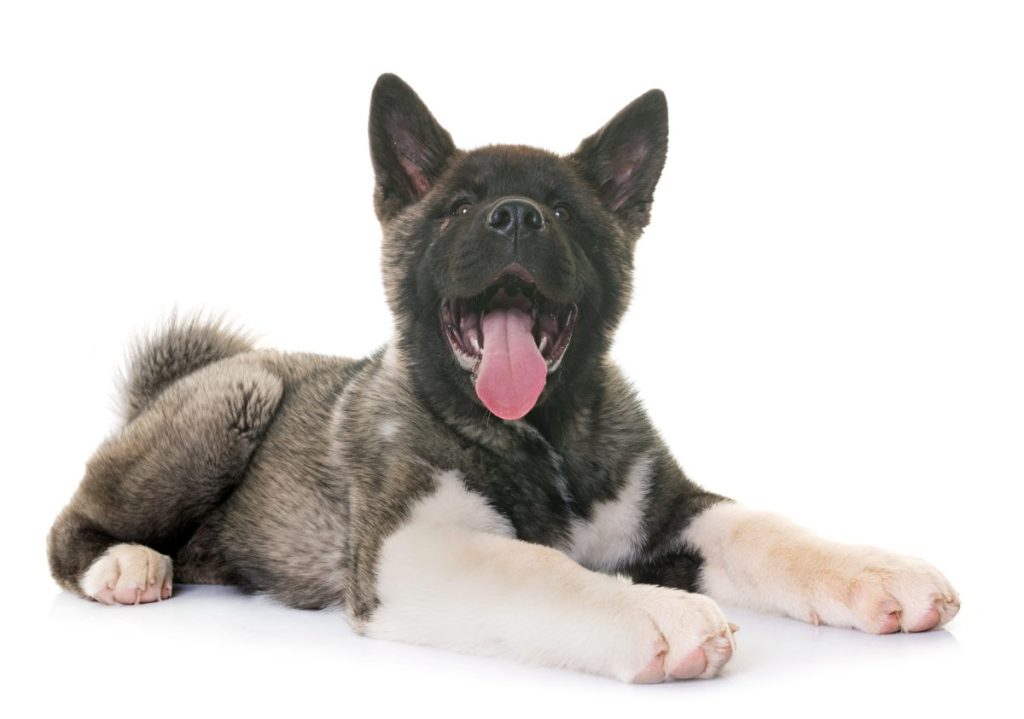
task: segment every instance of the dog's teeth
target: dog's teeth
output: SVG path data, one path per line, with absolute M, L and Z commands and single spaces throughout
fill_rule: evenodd
M 549 338 L 545 333 L 541 338 L 538 348 L 539 352 L 543 354 L 544 350 L 545 350 L 549 343 Z
M 475 331 L 469 335 L 469 342 L 472 347 L 477 354 L 482 354 L 482 350 L 477 337 Z
M 465 334 L 472 330 L 479 328 L 479 316 L 474 313 L 466 313 L 460 319 L 460 327 L 464 335 Z

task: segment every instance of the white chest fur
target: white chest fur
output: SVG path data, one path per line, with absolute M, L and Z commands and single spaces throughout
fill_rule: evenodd
M 649 455 L 642 455 L 633 462 L 628 472 L 625 483 L 614 498 L 596 505 L 588 520 L 575 520 L 572 525 L 570 537 L 564 550 L 570 557 L 585 567 L 599 571 L 614 571 L 632 560 L 638 555 L 644 541 L 643 518 L 645 502 L 650 482 L 653 460 Z

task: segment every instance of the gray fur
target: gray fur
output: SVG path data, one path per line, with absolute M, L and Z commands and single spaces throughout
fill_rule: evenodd
M 204 320 L 197 316 L 182 321 L 173 315 L 160 331 L 136 341 L 130 351 L 127 372 L 121 381 L 122 414 L 126 421 L 134 419 L 144 407 L 170 383 L 208 364 L 253 349 L 252 340 L 246 335 L 228 328 L 223 320 L 215 319 Z
M 699 559 L 680 548 L 680 534 L 689 519 L 720 498 L 689 482 L 668 452 L 626 380 L 606 356 L 612 330 L 628 300 L 634 244 L 645 222 L 666 146 L 664 98 L 649 92 L 567 159 L 529 148 L 490 148 L 474 153 L 454 152 L 410 89 L 387 75 L 378 84 L 388 102 L 409 102 L 418 119 L 409 132 L 426 132 L 434 143 L 414 184 L 392 181 L 401 168 L 389 154 L 388 125 L 374 131 L 378 208 L 385 231 L 383 275 L 396 326 L 395 339 L 372 356 L 359 360 L 253 349 L 250 340 L 218 323 L 194 319 L 174 322 L 136 349 L 125 380 L 124 425 L 99 447 L 78 490 L 51 530 L 48 549 L 52 574 L 64 588 L 80 594 L 80 576 L 112 544 L 142 543 L 173 558 L 176 581 L 235 584 L 296 607 L 344 606 L 355 628 L 363 627 L 378 605 L 374 573 L 381 544 L 401 525 L 414 501 L 433 490 L 437 471 L 453 470 L 511 524 L 520 540 L 564 548 L 574 527 L 588 520 L 597 506 L 615 498 L 640 457 L 646 465 L 641 546 L 626 564 L 602 569 L 632 573 L 649 581 L 693 588 Z M 545 260 L 544 248 L 534 249 L 536 273 L 548 270 L 554 292 L 582 293 L 583 329 L 533 413 L 510 423 L 491 415 L 466 393 L 467 382 L 441 338 L 436 301 L 427 297 L 422 274 L 439 206 L 446 203 L 465 163 L 473 163 L 473 173 L 496 172 L 496 183 L 564 183 L 572 193 L 581 221 L 589 222 L 585 245 L 566 237 L 556 246 L 563 255 Z M 623 186 L 631 174 L 617 170 L 609 181 L 601 153 L 635 128 L 651 134 L 639 147 L 650 158 L 636 175 L 645 185 Z M 503 266 L 505 259 L 481 256 L 481 266 Z M 464 283 L 473 275 L 467 261 L 457 268 Z M 408 114 L 383 113 L 392 124 Z M 435 183 L 423 198 L 418 196 L 427 180 Z M 608 193 L 615 206 L 606 207 L 600 192 Z

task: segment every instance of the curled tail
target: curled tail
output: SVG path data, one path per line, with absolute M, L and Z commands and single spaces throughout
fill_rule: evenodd
M 164 389 L 176 380 L 206 365 L 252 349 L 252 340 L 245 334 L 228 328 L 221 319 L 206 319 L 196 316 L 182 320 L 173 315 L 160 330 L 134 341 L 121 385 L 122 404 L 125 421 L 132 420 Z

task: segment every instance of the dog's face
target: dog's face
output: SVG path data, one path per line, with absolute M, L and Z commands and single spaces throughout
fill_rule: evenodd
M 418 388 L 449 409 L 465 413 L 481 406 L 502 419 L 520 419 L 561 392 L 585 390 L 587 377 L 602 360 L 630 295 L 633 248 L 649 217 L 653 192 L 663 166 L 667 144 L 667 109 L 663 93 L 653 90 L 638 98 L 567 157 L 524 146 L 491 146 L 467 152 L 458 149 L 413 91 L 395 75 L 383 75 L 373 91 L 370 118 L 371 153 L 376 174 L 375 207 L 384 230 L 383 268 L 387 293 L 402 346 L 410 360 Z

